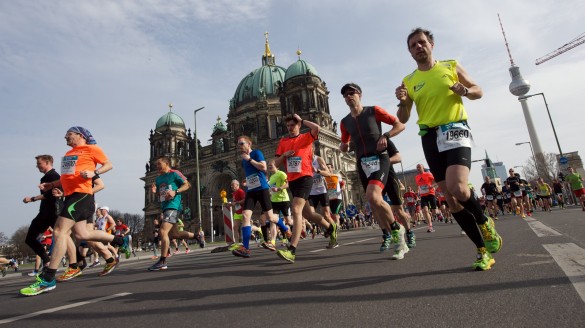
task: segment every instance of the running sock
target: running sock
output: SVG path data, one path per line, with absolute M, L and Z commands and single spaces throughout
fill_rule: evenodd
M 288 248 L 291 252 L 293 254 L 295 254 L 296 250 L 296 247 L 291 245 L 289 245 Z
M 334 228 L 333 224 L 329 224 L 329 228 L 328 226 L 327 231 L 330 235 L 334 230 Z
M 383 236 L 384 235 L 389 235 L 390 234 L 388 230 L 384 228 L 385 229 L 382 229 Z
M 247 249 L 249 249 L 249 244 L 251 236 L 252 227 L 250 226 L 243 226 L 242 229 L 242 236 L 243 246 Z
M 73 269 L 77 269 L 78 268 L 78 264 L 76 263 L 71 263 L 70 262 L 69 267 Z
M 268 242 L 268 225 L 262 225 L 261 228 L 262 233 L 264 241 L 267 242 Z
M 462 229 L 476 246 L 478 248 L 485 247 L 484 241 L 482 236 L 477 225 L 473 216 L 469 211 L 464 209 L 459 212 L 452 212 L 453 218 L 455 219 Z
M 279 228 L 282 232 L 286 232 L 288 229 L 289 228 L 285 225 L 283 220 L 282 217 L 279 217 L 279 219 L 277 223 L 276 223 Z
M 106 263 L 110 264 L 114 262 L 115 261 L 114 257 L 109 257 L 111 258 L 106 259 Z
M 484 214 L 481 208 L 481 206 L 479 202 L 476 197 L 472 194 L 468 200 L 464 201 L 462 201 L 458 200 L 462 206 L 474 216 L 476 221 L 478 225 L 487 223 L 487 218 Z
M 400 228 L 400 224 L 396 221 L 394 221 L 390 226 L 391 230 L 399 230 Z
M 58 270 L 54 269 L 46 268 L 41 275 L 41 278 L 47 282 L 55 280 L 55 275 L 57 271 Z

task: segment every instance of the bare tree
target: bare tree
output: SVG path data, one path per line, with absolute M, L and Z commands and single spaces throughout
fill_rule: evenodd
M 34 256 L 35 254 L 31 248 L 25 243 L 25 239 L 28 231 L 29 226 L 22 226 L 15 231 L 10 239 L 10 245 L 8 253 L 15 257 L 19 260 L 22 260 L 30 256 Z
M 524 171 L 526 176 L 524 178 L 528 181 L 534 181 L 541 177 L 543 178 L 546 183 L 552 184 L 552 180 L 556 177 L 559 170 L 558 161 L 557 163 L 556 154 L 550 153 L 544 153 L 537 168 L 534 158 L 530 157 L 526 162 L 526 164 L 524 167 Z

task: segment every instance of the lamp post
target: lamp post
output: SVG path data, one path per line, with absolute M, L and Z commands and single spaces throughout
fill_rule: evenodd
M 521 168 L 523 170 L 523 174 L 522 174 L 526 179 L 525 171 L 525 167 L 523 166 L 513 166 L 513 168 Z
M 533 149 L 532 147 L 532 143 L 529 141 L 525 142 L 522 142 L 514 144 L 517 146 L 519 146 L 525 144 L 529 144 L 533 158 L 535 166 L 538 176 L 540 176 L 539 166 Z
M 541 95 L 543 98 L 547 112 L 549 119 L 557 145 L 560 157 L 563 157 L 563 155 L 559 141 L 556 132 L 554 125 L 548 106 L 544 93 L 537 93 L 535 94 L 522 96 L 517 99 L 521 99 L 520 100 L 529 98 L 534 96 Z
M 201 205 L 201 198 L 200 191 L 201 193 L 200 184 L 199 163 L 198 148 L 199 148 L 197 136 L 197 125 L 196 116 L 197 112 L 205 108 L 206 107 L 200 107 L 202 108 L 195 109 L 194 112 L 194 124 L 195 124 L 194 128 L 195 146 L 196 168 L 196 175 L 197 199 L 196 197 L 199 220 L 199 229 L 202 229 Z

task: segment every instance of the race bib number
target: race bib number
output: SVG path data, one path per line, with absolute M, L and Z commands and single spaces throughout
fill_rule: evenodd
M 325 186 L 325 182 L 322 175 L 317 173 L 314 173 L 313 178 L 313 188 L 324 188 Z
M 173 190 L 171 185 L 166 185 L 168 186 L 161 187 L 159 190 L 159 201 L 162 202 L 166 200 L 167 191 Z
M 379 156 L 375 155 L 376 156 L 365 157 L 361 158 L 361 166 L 367 178 L 368 177 L 369 178 L 371 174 L 375 172 L 380 170 L 380 161 Z
M 499 196 L 495 196 L 497 197 L 495 198 L 499 200 L 503 198 L 502 197 L 501 195 L 497 195 Z
M 412 197 L 407 197 L 406 199 L 407 203 L 414 203 L 414 198 Z
M 255 173 L 246 177 L 246 181 L 247 183 L 248 189 L 253 189 L 261 187 L 261 183 L 260 180 L 259 175 Z
M 297 157 L 299 156 L 295 157 L 288 157 L 287 160 L 287 172 L 292 173 L 290 172 L 299 173 L 301 172 L 301 165 L 302 161 L 301 157 Z
M 471 148 L 473 144 L 473 140 L 471 132 L 469 128 L 466 124 L 457 122 L 459 123 L 451 123 L 440 126 L 437 135 L 437 141 L 438 151 L 442 152 L 453 149 L 463 147 L 467 147 Z
M 334 188 L 333 190 L 329 190 L 327 191 L 328 197 L 331 201 L 331 199 L 336 199 L 338 198 L 337 193 L 337 192 Z
M 491 201 L 495 200 L 494 199 L 494 196 L 492 195 L 486 195 L 486 200 Z
M 516 191 L 513 192 L 514 197 L 521 197 L 522 195 L 522 191 L 520 190 Z
M 61 169 L 61 175 L 74 175 L 75 173 L 76 165 L 78 158 L 79 157 L 75 155 L 73 156 L 64 156 L 62 160 Z
M 430 186 L 426 185 L 422 185 L 424 186 L 420 186 L 420 193 L 423 194 L 428 194 L 430 191 Z

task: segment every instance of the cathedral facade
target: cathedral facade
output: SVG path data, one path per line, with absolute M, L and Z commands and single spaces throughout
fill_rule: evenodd
M 237 138 L 242 135 L 250 136 L 253 141 L 253 148 L 263 152 L 267 162 L 275 157 L 275 151 L 281 137 L 288 134 L 283 121 L 286 116 L 295 113 L 308 120 L 318 123 L 322 129 L 315 143 L 315 152 L 340 172 L 346 182 L 344 194 L 344 205 L 351 203 L 358 205 L 365 203 L 365 197 L 355 167 L 355 157 L 339 151 L 340 138 L 337 133 L 337 124 L 330 115 L 327 87 L 313 66 L 300 58 L 294 63 L 286 69 L 277 65 L 266 38 L 265 50 L 262 59 L 262 66 L 251 72 L 242 79 L 229 103 L 229 109 L 225 123 L 218 117 L 211 136 L 211 145 L 201 146 L 201 136 L 192 135 L 190 129 L 186 129 L 183 119 L 170 110 L 157 121 L 155 129 L 150 131 L 150 154 L 144 178 L 145 204 L 145 238 L 149 239 L 153 219 L 160 217 L 160 203 L 150 187 L 157 176 L 155 160 L 161 156 L 169 156 L 173 168 L 183 172 L 193 188 L 183 194 L 183 201 L 185 224 L 192 231 L 200 225 L 208 237 L 214 231 L 216 236 L 223 235 L 223 216 L 221 207 L 220 190 L 226 190 L 231 199 L 230 183 L 234 179 L 241 180 L 245 178 L 240 155 L 236 146 Z M 199 192 L 201 215 L 197 204 L 197 192 Z M 199 175 L 199 190 L 196 188 Z

